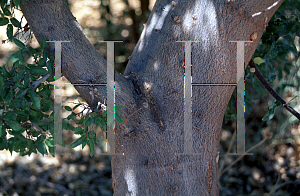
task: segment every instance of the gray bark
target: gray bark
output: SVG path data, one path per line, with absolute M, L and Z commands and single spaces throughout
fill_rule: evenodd
M 136 46 L 123 76 L 116 72 L 116 105 L 124 105 L 119 114 L 128 122 L 115 127 L 115 152 L 126 154 L 122 156 L 112 156 L 113 187 L 116 195 L 218 195 L 217 184 L 217 174 L 218 164 L 216 160 L 219 147 L 220 132 L 224 113 L 228 102 L 235 86 L 193 86 L 193 113 L 192 118 L 193 152 L 201 154 L 196 156 L 190 155 L 179 156 L 183 151 L 184 139 L 183 126 L 184 86 L 183 82 L 184 70 L 181 65 L 184 61 L 184 48 L 177 40 L 200 40 L 192 45 L 193 83 L 236 83 L 236 44 L 228 41 L 254 41 L 245 45 L 245 66 L 249 62 L 259 42 L 261 36 L 269 20 L 283 1 L 279 1 L 272 9 L 266 9 L 278 1 L 272 0 L 253 0 L 228 2 L 224 0 L 198 0 L 192 1 L 182 0 L 175 6 L 171 4 L 171 0 L 157 0 L 139 41 Z M 27 2 L 21 2 L 21 8 L 35 35 L 39 41 L 44 37 L 48 40 L 69 40 L 71 43 L 63 43 L 62 68 L 63 75 L 72 83 L 105 83 L 106 73 L 106 62 L 89 42 L 76 20 L 71 13 L 64 0 L 31 0 Z M 87 86 L 77 87 L 77 91 L 90 105 L 94 105 L 105 96 L 105 87 L 98 87 L 99 96 L 93 102 Z M 49 44 L 49 50 L 53 51 L 54 44 Z M 148 108 L 143 107 L 144 102 L 148 102 Z M 260 12 L 262 13 L 253 17 L 252 15 Z

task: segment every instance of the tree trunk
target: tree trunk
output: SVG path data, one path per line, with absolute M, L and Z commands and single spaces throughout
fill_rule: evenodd
M 225 109 L 235 86 L 193 86 L 192 125 L 192 140 L 193 152 L 200 155 L 178 155 L 184 152 L 184 69 L 181 65 L 185 60 L 184 45 L 175 41 L 186 40 L 199 40 L 192 45 L 192 67 L 193 83 L 236 83 L 236 53 L 237 43 L 228 41 L 254 41 L 245 45 L 245 66 L 249 62 L 259 42 L 261 36 L 271 17 L 283 1 L 267 0 L 228 1 L 222 0 L 197 0 L 193 1 L 183 0 L 173 3 L 169 0 L 157 0 L 151 14 L 123 75 L 115 72 L 116 86 L 116 105 L 124 105 L 120 112 L 125 122 L 121 125 L 117 125 L 115 131 L 115 152 L 125 154 L 112 156 L 112 166 L 114 195 L 218 195 L 217 185 L 218 155 L 220 132 Z M 32 30 L 39 41 L 44 37 L 48 40 L 69 40 L 71 43 L 63 43 L 62 50 L 62 74 L 72 83 L 105 83 L 106 73 L 106 63 L 84 35 L 81 28 L 67 7 L 65 0 L 32 0 L 21 3 L 21 8 Z M 102 101 L 106 91 L 105 87 L 98 87 L 99 96 L 94 100 L 90 97 L 88 86 L 76 86 L 77 91 L 91 105 L 96 104 L 98 100 Z M 53 52 L 54 44 L 49 44 L 49 50 Z

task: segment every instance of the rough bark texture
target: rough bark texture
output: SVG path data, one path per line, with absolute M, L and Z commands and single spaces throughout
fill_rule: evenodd
M 268 22 L 282 1 L 278 2 L 273 8 L 266 9 L 278 1 L 272 0 L 253 0 L 241 1 L 213 0 L 178 0 L 176 6 L 172 5 L 172 0 L 157 0 L 143 32 L 123 76 L 116 72 L 116 105 L 122 105 L 121 114 L 128 124 L 117 125 L 115 132 L 116 141 L 115 153 L 124 153 L 124 156 L 112 156 L 113 187 L 116 195 L 218 195 L 217 184 L 217 158 L 222 120 L 229 99 L 235 87 L 223 86 L 193 86 L 193 152 L 202 154 L 197 156 L 179 156 L 183 151 L 184 139 L 183 126 L 184 86 L 183 82 L 184 70 L 181 65 L 184 61 L 184 47 L 176 40 L 197 40 L 201 41 L 192 45 L 193 83 L 236 83 L 236 44 L 228 41 L 254 41 L 245 45 L 245 66 L 249 62 L 259 42 L 261 36 Z M 72 15 L 64 0 L 31 0 L 20 4 L 25 16 L 38 40 L 44 37 L 48 40 L 69 40 L 71 43 L 63 43 L 62 68 L 63 75 L 72 83 L 105 83 L 106 73 L 106 63 L 89 42 L 76 20 Z M 75 88 L 89 104 L 94 104 L 105 95 L 105 87 L 98 88 L 99 96 L 93 102 L 88 91 L 88 86 Z M 49 50 L 53 51 L 54 44 L 49 44 Z M 143 107 L 144 102 L 148 102 L 148 108 Z M 261 11 L 261 15 L 251 16 Z

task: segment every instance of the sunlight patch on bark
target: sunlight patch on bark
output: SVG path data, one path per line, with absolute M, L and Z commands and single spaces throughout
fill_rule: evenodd
M 252 15 L 252 17 L 258 16 L 259 15 L 264 12 L 269 10 L 276 6 L 280 1 L 283 1 L 281 0 L 278 1 L 274 3 L 266 9 L 260 12 L 258 12 Z
M 154 64 L 154 69 L 157 70 L 158 68 L 158 63 L 156 61 Z
M 130 196 L 136 196 L 137 194 L 137 190 L 136 181 L 135 177 L 134 170 L 130 169 L 127 169 L 125 173 L 125 180 L 127 184 L 128 188 L 128 192 L 130 193 Z M 126 196 L 128 195 L 129 196 L 129 194 L 126 194 Z
M 218 25 L 217 16 L 214 5 L 212 2 L 208 2 L 205 6 L 195 6 L 195 8 L 192 12 L 185 15 L 183 19 L 183 27 L 185 32 L 189 32 L 192 31 L 194 25 L 200 25 L 203 27 L 201 29 L 202 33 L 200 33 L 199 41 L 201 42 L 202 46 L 205 51 L 209 51 L 211 43 L 216 43 L 219 38 L 218 33 Z M 198 16 L 197 15 L 197 19 L 193 20 L 193 17 L 195 13 L 203 13 Z M 199 35 L 195 35 L 196 38 Z
M 144 29 L 142 33 L 141 38 L 143 38 L 145 37 L 144 35 L 145 33 L 147 38 L 148 36 L 149 38 L 154 29 L 157 30 L 161 30 L 162 27 L 164 23 L 166 17 L 171 9 L 171 5 L 166 5 L 163 10 L 159 17 L 158 14 L 154 13 L 151 21 L 149 25 L 145 28 Z M 141 40 L 141 44 L 139 46 L 138 51 L 140 52 L 143 48 L 144 44 L 144 40 L 142 39 Z

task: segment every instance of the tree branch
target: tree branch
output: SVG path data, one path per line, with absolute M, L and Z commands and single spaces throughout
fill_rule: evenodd
M 28 1 L 21 1 L 20 6 L 25 17 L 39 43 L 43 37 L 47 40 L 70 41 L 66 43 L 62 43 L 62 50 L 61 65 L 62 74 L 69 80 L 71 84 L 102 84 L 106 83 L 106 67 L 107 63 L 90 42 L 84 33 L 83 30 L 72 14 L 65 0 L 32 0 Z M 121 105 L 126 105 L 127 102 L 132 100 L 132 91 L 133 87 L 128 79 L 123 76 L 119 73 L 115 71 L 116 100 L 116 104 Z M 91 106 L 97 105 L 98 101 L 104 102 L 102 99 L 106 97 L 106 87 L 96 86 L 99 95 L 94 100 L 90 92 L 88 85 L 76 85 L 75 88 L 85 101 Z M 47 50 L 51 54 L 53 54 L 55 50 L 55 43 L 47 43 Z
M 48 73 L 33 83 L 29 88 L 30 89 L 34 89 L 40 84 L 46 81 L 50 76 L 50 74 Z M 20 97 L 20 98 L 24 97 L 27 93 L 27 91 L 23 93 Z
M 282 106 L 285 108 L 297 118 L 300 120 L 300 114 L 296 111 L 283 100 L 275 91 L 266 80 L 262 75 L 255 64 L 253 60 L 251 59 L 249 63 L 250 68 L 255 68 L 254 73 L 261 83 L 274 98 L 282 103 Z
M 266 137 L 261 141 L 246 151 L 245 154 L 244 154 L 240 156 L 228 166 L 223 170 L 218 172 L 218 177 L 219 177 L 223 174 L 229 169 L 236 163 L 242 159 L 245 155 L 251 151 L 264 143 L 268 138 L 272 137 L 273 134 L 272 133 L 268 133 L 264 136 Z

